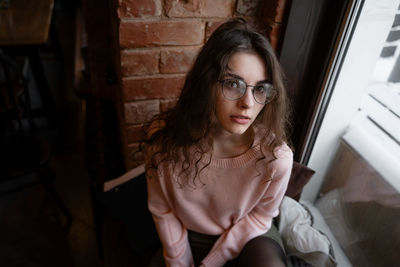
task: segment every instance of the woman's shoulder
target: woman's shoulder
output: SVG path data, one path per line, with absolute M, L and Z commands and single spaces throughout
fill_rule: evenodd
M 293 158 L 293 152 L 292 150 L 285 141 L 279 141 L 274 133 L 270 132 L 263 127 L 261 126 L 255 126 L 254 129 L 254 144 L 260 146 L 262 150 L 266 152 L 269 151 L 274 158 Z
M 285 143 L 283 143 L 273 148 L 269 147 L 265 147 L 262 151 L 265 157 L 265 161 L 267 161 L 269 166 L 274 169 L 284 169 L 291 168 L 293 163 L 293 152 L 289 146 Z
M 273 153 L 275 157 L 283 159 L 287 158 L 292 159 L 293 157 L 293 152 L 291 148 L 287 145 L 288 144 L 284 142 L 280 145 L 279 145 L 273 149 Z

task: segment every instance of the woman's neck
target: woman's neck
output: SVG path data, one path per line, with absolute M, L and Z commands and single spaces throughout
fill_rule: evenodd
M 253 128 L 249 126 L 249 129 L 244 133 L 240 135 L 234 134 L 229 133 L 225 131 L 221 131 L 215 130 L 217 131 L 213 134 L 212 143 L 212 156 L 219 158 L 231 158 L 242 154 L 249 150 L 253 143 L 254 135 Z

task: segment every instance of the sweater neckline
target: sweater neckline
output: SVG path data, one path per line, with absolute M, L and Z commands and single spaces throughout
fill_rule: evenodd
M 254 132 L 254 138 L 252 146 L 248 150 L 242 154 L 229 158 L 219 158 L 214 156 L 209 152 L 205 153 L 200 159 L 200 161 L 211 166 L 222 168 L 239 168 L 245 165 L 251 161 L 259 157 L 261 149 L 262 137 L 267 135 L 266 131 L 262 126 L 252 125 Z
M 255 144 L 254 146 L 250 148 L 244 153 L 240 155 L 230 158 L 218 158 L 213 156 L 209 153 L 204 154 L 204 155 L 201 160 L 203 163 L 210 164 L 209 166 L 212 166 L 222 168 L 237 168 L 241 167 L 245 165 L 249 162 L 257 158 L 258 153 L 260 150 L 260 146 Z

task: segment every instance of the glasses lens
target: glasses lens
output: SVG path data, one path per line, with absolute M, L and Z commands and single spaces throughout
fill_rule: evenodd
M 272 84 L 266 83 L 262 83 L 264 84 L 260 84 L 254 87 L 254 96 L 255 100 L 259 103 L 266 103 L 270 101 L 271 101 L 275 94 L 275 90 L 273 88 Z
M 246 90 L 246 84 L 242 81 L 238 79 L 228 79 L 223 82 L 223 88 L 222 86 L 223 92 L 223 94 L 227 99 L 234 100 L 241 98 L 244 94 Z

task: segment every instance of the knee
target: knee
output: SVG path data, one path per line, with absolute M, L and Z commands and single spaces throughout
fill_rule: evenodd
M 237 259 L 237 265 L 239 266 L 266 267 L 270 266 L 277 267 L 282 267 L 286 266 L 283 252 L 279 245 L 273 240 L 267 237 L 260 236 L 253 239 L 248 242 L 242 250 L 240 254 Z

